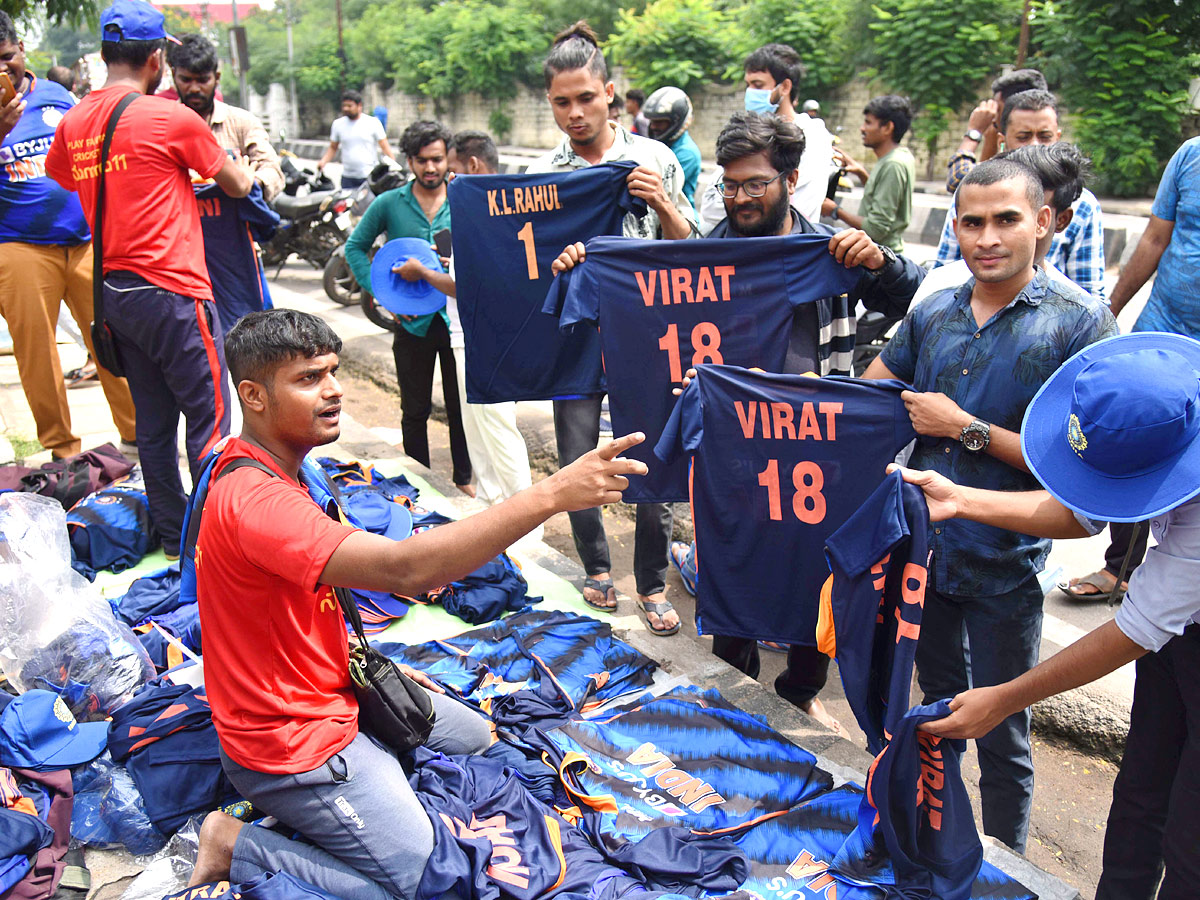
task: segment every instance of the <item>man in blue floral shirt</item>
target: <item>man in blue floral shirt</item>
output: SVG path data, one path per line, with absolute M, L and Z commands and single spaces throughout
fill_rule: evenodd
M 910 465 L 939 472 L 959 483 L 1003 492 L 1039 489 L 1021 454 L 1019 432 L 1025 409 L 1043 383 L 1074 352 L 1118 330 L 1110 311 L 1084 292 L 1050 279 L 1033 262 L 1037 243 L 1054 224 L 1037 175 L 1012 160 L 992 160 L 976 166 L 962 182 L 956 195 L 956 235 L 973 278 L 961 287 L 934 293 L 907 316 L 894 338 L 864 374 L 869 378 L 900 378 L 916 388 L 902 395 L 919 438 Z M 1003 683 L 1036 664 L 1041 633 L 1043 596 L 1038 580 L 1050 542 L 969 521 L 953 520 L 937 524 L 931 537 L 933 557 L 916 660 L 925 701 L 952 697 L 966 688 Z M 984 831 L 1020 852 L 1024 850 L 1033 790 L 1028 711 L 1021 711 L 978 741 Z

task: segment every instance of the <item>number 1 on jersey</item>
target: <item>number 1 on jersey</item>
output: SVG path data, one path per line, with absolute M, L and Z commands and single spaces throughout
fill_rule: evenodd
M 721 335 L 716 325 L 710 322 L 700 322 L 691 331 L 691 340 L 693 351 L 691 367 L 704 363 L 723 364 L 723 358 L 719 350 L 721 343 Z M 659 348 L 668 354 L 669 378 L 674 383 L 680 383 L 683 378 L 677 324 L 672 322 L 658 342 Z
M 818 524 L 824 520 L 826 513 L 826 502 L 822 491 L 824 484 L 823 472 L 817 463 L 810 461 L 802 461 L 793 466 L 792 481 L 795 492 L 792 498 L 792 507 L 795 518 L 806 524 Z M 768 516 L 772 521 L 782 521 L 778 460 L 771 459 L 764 470 L 758 474 L 758 484 L 767 490 Z
M 539 271 L 533 235 L 533 226 L 530 220 L 517 232 L 517 237 L 524 245 L 529 280 L 536 281 L 539 277 Z

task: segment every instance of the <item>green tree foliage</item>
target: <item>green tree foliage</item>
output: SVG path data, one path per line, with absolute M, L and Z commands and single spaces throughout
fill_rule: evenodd
M 825 97 L 832 89 L 845 82 L 852 75 L 850 37 L 845 27 L 851 4 L 846 0 L 751 0 L 736 10 L 736 25 L 740 43 L 736 57 L 725 75 L 727 80 L 740 81 L 743 75 L 742 62 L 747 54 L 758 47 L 773 42 L 787 44 L 798 52 L 805 66 L 806 75 L 802 83 L 803 97 Z
M 876 22 L 870 23 L 877 55 L 876 73 L 891 90 L 908 96 L 920 114 L 914 122 L 914 132 L 933 152 L 939 137 L 949 129 L 954 116 L 978 95 L 980 82 L 991 76 L 1002 63 L 1010 62 L 1015 55 L 1021 0 L 961 0 L 950 6 L 939 0 L 884 0 L 875 7 Z
M 10 15 L 14 22 L 21 23 L 43 20 L 52 25 L 66 25 L 75 27 L 83 25 L 96 25 L 102 4 L 99 0 L 0 0 L 0 9 Z
M 57 60 L 59 64 L 70 66 L 83 56 L 98 50 L 100 45 L 98 28 L 64 26 L 47 26 L 38 43 L 38 51 L 43 56 Z M 30 50 L 28 42 L 25 50 Z
M 624 66 L 630 81 L 649 92 L 663 86 L 672 85 L 687 90 L 722 79 L 729 67 L 741 59 L 736 50 L 742 43 L 733 15 L 708 0 L 652 0 L 640 14 L 622 9 L 613 33 L 606 44 L 613 61 Z
M 1170 154 L 1178 147 L 1189 76 L 1197 71 L 1198 57 L 1185 51 L 1189 46 L 1200 49 L 1200 4 L 1185 2 L 1180 8 L 1157 0 L 1125 0 L 1120 4 L 1087 0 L 1044 3 L 1037 18 L 1042 46 L 1041 63 L 1069 105 L 1074 136 L 1083 149 L 1092 156 L 1098 178 L 1096 187 L 1103 192 L 1127 197 L 1152 191 Z

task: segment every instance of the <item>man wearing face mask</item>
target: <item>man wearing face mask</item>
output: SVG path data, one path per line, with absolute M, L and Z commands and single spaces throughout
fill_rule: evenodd
M 765 45 L 751 53 L 744 62 L 745 105 L 746 111 L 767 115 L 776 115 L 785 122 L 793 123 L 804 133 L 805 143 L 804 155 L 797 168 L 797 179 L 790 201 L 792 208 L 811 223 L 819 221 L 822 202 L 826 195 L 830 173 L 833 169 L 833 137 L 820 121 L 806 115 L 797 115 L 796 106 L 799 99 L 799 90 L 805 71 L 799 55 L 790 46 L 774 43 Z M 723 174 L 719 166 L 700 202 L 700 231 L 707 235 L 726 216 L 725 203 L 719 189 Z

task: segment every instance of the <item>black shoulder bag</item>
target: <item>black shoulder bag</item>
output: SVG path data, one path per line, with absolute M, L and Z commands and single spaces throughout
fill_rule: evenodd
M 404 753 L 424 744 L 431 732 L 435 721 L 435 713 L 428 693 L 412 679 L 404 674 L 395 663 L 370 645 L 364 632 L 361 617 L 356 603 L 345 588 L 335 586 L 333 590 L 346 618 L 354 629 L 359 644 L 350 649 L 349 672 L 353 689 L 359 704 L 359 723 L 361 728 L 394 751 Z M 219 478 L 238 468 L 253 467 L 279 477 L 273 470 L 256 460 L 242 458 L 231 461 L 220 473 Z
M 90 326 L 95 361 L 114 375 L 122 378 L 124 371 L 115 339 L 103 315 L 103 214 L 105 195 L 105 175 L 111 142 L 118 120 L 125 109 L 142 94 L 132 92 L 121 99 L 109 117 L 100 154 L 93 230 L 93 321 Z

